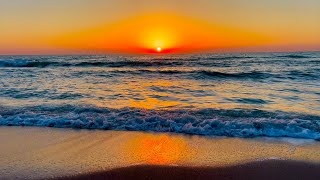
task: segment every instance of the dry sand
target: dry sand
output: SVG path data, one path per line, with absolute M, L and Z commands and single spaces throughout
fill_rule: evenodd
M 98 178 L 133 178 L 131 177 L 158 179 L 166 178 L 179 179 L 197 178 L 203 179 L 215 177 L 220 179 L 227 178 L 236 179 L 265 178 L 274 179 L 273 174 L 280 178 L 310 179 L 318 178 L 320 173 L 320 141 L 280 138 L 259 138 L 251 139 L 216 137 L 189 136 L 173 134 L 111 131 L 101 131 L 24 127 L 0 127 L 0 179 L 25 179 L 62 178 L 66 177 L 79 179 Z M 286 176 L 291 172 L 292 176 Z

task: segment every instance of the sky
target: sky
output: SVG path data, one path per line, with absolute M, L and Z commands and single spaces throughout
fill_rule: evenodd
M 106 53 L 127 53 L 132 54 L 159 53 L 184 53 L 233 51 L 316 51 L 320 50 L 320 0 L 199 0 L 110 0 L 0 0 L 0 54 L 83 54 Z M 161 48 L 160 52 L 156 50 Z

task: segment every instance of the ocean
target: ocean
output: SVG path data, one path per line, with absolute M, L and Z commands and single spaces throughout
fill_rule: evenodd
M 262 136 L 304 138 L 320 140 L 320 52 L 303 52 L 299 53 L 233 53 L 178 55 L 113 55 L 59 56 L 0 56 L 0 126 L 38 126 L 64 128 L 164 132 L 168 132 L 212 136 L 242 137 L 246 138 Z

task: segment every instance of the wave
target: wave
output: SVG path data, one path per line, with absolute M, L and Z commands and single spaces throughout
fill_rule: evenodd
M 284 55 L 276 56 L 282 58 L 288 58 L 299 59 L 308 58 L 312 58 L 310 56 L 300 55 L 291 54 L 287 55 Z
M 278 75 L 276 74 L 269 73 L 265 72 L 261 72 L 255 71 L 249 72 L 229 73 L 215 71 L 205 70 L 158 70 L 142 69 L 138 69 L 140 70 L 126 71 L 122 70 L 108 71 L 111 73 L 132 74 L 142 74 L 140 75 L 147 74 L 161 74 L 166 75 L 164 74 L 175 75 L 187 75 L 189 79 L 190 78 L 202 79 L 219 78 L 224 78 L 245 79 L 264 79 L 272 77 L 278 77 Z
M 240 72 L 232 73 L 198 69 L 194 70 L 180 70 L 172 69 L 174 70 L 148 69 L 141 69 L 144 68 L 151 68 L 164 66 L 171 67 L 182 66 L 187 67 L 191 64 L 183 64 L 188 62 L 170 61 L 119 61 L 115 62 L 113 61 L 107 62 L 109 61 L 75 62 L 68 62 L 46 61 L 38 61 L 22 60 L 14 61 L 0 61 L 0 67 L 10 67 L 29 68 L 33 67 L 36 68 L 59 67 L 103 67 L 118 68 L 133 67 L 137 69 L 131 70 L 112 70 L 107 72 L 113 73 L 134 74 L 144 74 L 142 73 L 153 74 L 192 75 L 188 76 L 198 79 L 219 78 L 251 79 L 256 79 L 279 78 L 288 78 L 294 80 L 304 79 L 313 80 L 317 80 L 320 76 L 316 70 L 307 72 L 297 71 L 299 70 L 285 71 L 276 73 L 256 71 L 246 72 Z M 197 63 L 201 65 L 201 62 Z M 198 64 L 194 64 L 195 66 Z
M 17 61 L 0 61 L 0 67 L 33 67 L 44 68 L 50 66 L 60 66 L 64 64 L 63 62 L 62 64 L 59 62 L 42 61 L 30 61 L 24 60 L 21 60 Z
M 198 72 L 200 73 L 207 76 L 214 77 L 225 77 L 242 78 L 247 78 L 258 79 L 262 79 L 267 78 L 273 76 L 273 74 L 264 72 L 253 71 L 251 72 L 233 73 L 226 73 L 211 71 L 202 71 Z
M 249 56 L 222 56 L 220 57 L 212 57 L 202 58 L 200 59 L 207 60 L 226 60 L 241 59 L 248 59 L 255 58 L 257 57 Z
M 318 72 L 320 72 L 317 69 L 313 71 L 300 71 L 294 70 L 287 72 L 288 78 L 293 79 L 299 79 L 299 78 L 311 80 L 315 80 L 319 79 L 320 76 Z
M 215 136 L 243 137 L 247 138 L 260 136 L 277 137 L 310 138 L 309 139 L 320 140 L 320 117 L 315 115 L 299 114 L 278 111 L 272 112 L 254 109 L 232 109 L 228 110 L 210 109 L 206 109 L 190 110 L 186 109 L 166 110 L 152 110 L 132 108 L 113 109 L 109 108 L 100 108 L 92 106 L 79 106 L 65 105 L 63 106 L 46 106 L 24 107 L 19 108 L 5 107 L 0 107 L 0 126 L 39 126 L 63 128 L 114 130 L 145 131 L 182 133 L 189 134 Z
M 286 79 L 295 80 L 317 80 L 320 78 L 319 74 L 317 70 L 307 71 L 303 72 L 303 71 L 294 70 L 290 71 L 285 71 L 273 73 L 273 72 L 252 71 L 246 72 L 219 72 L 219 71 L 196 69 L 192 70 L 188 69 L 184 70 L 172 69 L 156 69 L 134 69 L 133 70 L 127 69 L 124 70 L 120 69 L 106 71 L 96 72 L 87 71 L 83 72 L 75 73 L 72 75 L 79 76 L 90 75 L 90 76 L 113 77 L 117 77 L 120 75 L 137 75 L 141 76 L 148 75 L 164 75 L 179 76 L 179 78 L 186 78 L 191 79 L 189 78 L 198 79 L 230 79 L 237 80 L 235 79 L 244 80 L 261 80 L 268 79 L 272 78 L 280 80 Z
M 0 61 L 0 67 L 22 67 L 26 68 L 31 67 L 41 68 L 52 67 L 149 67 L 153 66 L 157 67 L 162 66 L 177 66 L 185 64 L 181 61 L 96 61 L 74 62 L 69 62 L 47 61 L 38 61 L 22 60 L 16 61 L 18 60 L 11 60 L 9 61 Z
M 117 60 L 111 59 L 106 58 L 108 57 L 98 58 L 91 57 L 77 56 L 68 56 L 59 58 L 58 55 L 56 58 L 43 56 L 45 57 L 31 57 L 23 59 L 13 57 L 5 59 L 0 59 L 0 67 L 25 67 L 23 68 L 32 67 L 42 68 L 51 67 L 136 67 L 167 66 L 171 66 L 196 65 L 200 63 L 205 63 L 202 65 L 210 66 L 214 65 L 215 66 L 220 64 L 216 64 L 207 60 L 225 60 L 253 58 L 254 57 L 234 56 L 208 57 L 197 57 L 179 58 L 175 57 L 167 58 L 161 58 L 157 57 L 153 58 L 152 57 L 145 59 L 139 59 L 134 58 L 130 60 L 126 58 Z M 51 60 L 54 59 L 54 61 Z
M 163 57 L 117 57 L 101 56 L 103 57 L 95 56 L 62 56 L 64 57 L 56 56 L 52 57 L 48 56 L 30 57 L 23 57 L 25 58 L 17 57 L 0 57 L 0 67 L 25 67 L 23 68 L 32 67 L 40 68 L 53 67 L 149 67 L 172 66 L 195 66 L 216 67 L 214 66 L 223 67 L 229 67 L 233 65 L 238 62 L 245 63 L 261 63 L 261 60 L 270 58 L 273 60 L 266 60 L 272 62 L 279 62 L 279 58 L 278 60 L 277 57 L 284 58 L 296 59 L 307 58 L 312 58 L 304 55 L 294 54 L 287 54 L 289 55 L 269 56 L 265 56 L 257 55 L 259 56 L 239 55 L 228 55 L 214 56 L 210 55 L 196 56 Z

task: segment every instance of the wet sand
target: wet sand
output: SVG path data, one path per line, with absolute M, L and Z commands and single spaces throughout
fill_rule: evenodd
M 92 173 L 75 176 L 58 178 L 56 179 L 81 180 L 121 179 L 152 179 L 156 180 L 167 179 L 172 179 L 176 180 L 181 179 L 211 179 L 228 180 L 232 179 L 251 180 L 249 179 L 270 180 L 278 179 L 285 180 L 320 180 L 320 164 L 301 162 L 286 160 L 264 160 L 266 161 L 253 162 L 239 165 L 224 167 L 194 167 L 172 166 L 166 166 L 146 165 L 126 167 L 103 172 Z
M 180 179 L 205 179 L 210 177 L 236 179 L 243 178 L 248 179 L 257 177 L 271 179 L 275 176 L 281 178 L 300 178 L 307 179 L 318 178 L 320 173 L 320 142 L 311 140 L 280 138 L 259 138 L 251 139 L 216 137 L 190 136 L 177 134 L 110 131 L 61 129 L 28 127 L 0 127 L 0 179 L 28 179 L 69 178 L 74 179 L 103 178 L 107 177 L 116 178 L 129 178 L 133 177 L 159 179 L 163 178 Z

